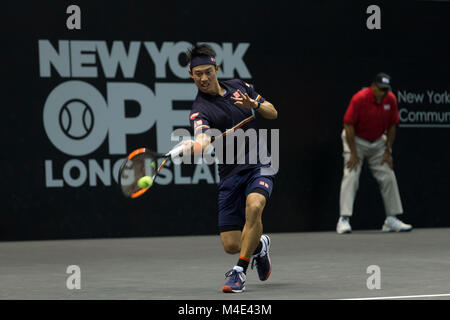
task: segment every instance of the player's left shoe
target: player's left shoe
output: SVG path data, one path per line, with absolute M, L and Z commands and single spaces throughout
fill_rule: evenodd
M 407 232 L 412 230 L 412 226 L 404 223 L 397 218 L 396 217 L 390 216 L 391 217 L 387 217 L 382 228 L 383 233 L 384 232 Z
M 272 269 L 272 264 L 269 256 L 270 242 L 270 238 L 266 235 L 262 235 L 261 237 L 262 245 L 263 243 L 260 253 L 254 255 L 251 264 L 251 268 L 253 270 L 255 263 L 257 268 L 259 278 L 262 282 L 268 279 L 271 273 Z
M 239 266 L 235 266 L 234 268 L 228 271 L 225 275 L 228 279 L 229 278 L 225 284 L 222 288 L 222 291 L 226 293 L 239 293 L 244 291 L 245 289 L 246 276 L 244 272 L 243 273 L 243 268 Z

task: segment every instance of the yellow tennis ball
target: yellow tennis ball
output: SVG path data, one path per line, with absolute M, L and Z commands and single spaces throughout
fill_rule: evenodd
M 153 179 L 149 176 L 145 176 L 141 178 L 140 178 L 137 183 L 140 188 L 145 189 L 143 188 L 148 188 L 152 185 L 153 181 Z

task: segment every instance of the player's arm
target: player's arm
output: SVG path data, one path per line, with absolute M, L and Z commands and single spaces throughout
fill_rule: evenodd
M 255 108 L 257 108 L 256 110 L 263 118 L 270 119 L 277 119 L 278 115 L 277 111 L 273 105 L 269 101 L 265 100 L 264 102 L 259 104 L 259 108 L 256 102 L 256 104 Z
M 183 154 L 200 154 L 204 152 L 209 146 L 211 143 L 211 137 L 205 133 L 201 133 L 197 135 L 196 136 L 194 140 L 185 140 L 180 143 L 184 146 L 183 150 Z
M 205 133 L 199 133 L 195 138 L 194 146 L 192 152 L 195 153 L 200 153 L 200 149 L 202 152 L 208 148 L 211 143 L 211 137 Z
M 269 101 L 265 100 L 261 103 L 256 100 L 251 98 L 247 93 L 242 93 L 239 89 L 238 92 L 241 97 L 230 97 L 236 102 L 233 104 L 240 106 L 251 109 L 253 109 L 259 113 L 263 117 L 267 119 L 277 119 L 278 115 L 277 111 L 273 105 Z
M 206 131 L 210 129 L 209 122 L 207 118 L 203 114 L 203 112 L 199 111 L 198 112 L 196 108 L 190 116 L 190 122 L 194 132 L 194 138 L 191 140 L 186 140 L 182 142 L 184 146 L 183 154 L 196 154 L 203 153 L 209 147 L 211 143 L 211 139 L 210 135 L 206 134 Z

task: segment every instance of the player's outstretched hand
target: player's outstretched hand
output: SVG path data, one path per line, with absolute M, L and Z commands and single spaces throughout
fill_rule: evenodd
M 247 93 L 243 94 L 240 90 L 236 91 L 238 92 L 240 97 L 230 97 L 235 101 L 234 103 L 235 105 L 240 106 L 251 109 L 257 107 L 257 104 L 256 100 L 250 98 Z

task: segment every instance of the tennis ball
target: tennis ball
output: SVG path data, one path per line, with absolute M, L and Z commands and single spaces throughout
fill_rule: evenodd
M 149 176 L 145 176 L 141 178 L 140 178 L 137 183 L 140 188 L 145 189 L 143 188 L 148 188 L 152 185 L 153 181 L 153 179 Z

